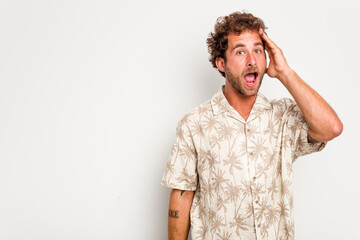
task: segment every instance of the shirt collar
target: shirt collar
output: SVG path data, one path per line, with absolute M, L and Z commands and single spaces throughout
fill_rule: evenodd
M 213 96 L 211 100 L 211 103 L 214 114 L 217 115 L 222 113 L 227 112 L 234 116 L 241 117 L 242 120 L 242 118 L 238 112 L 231 106 L 225 97 L 223 92 L 225 85 L 223 85 Z M 257 95 L 255 102 L 253 106 L 250 114 L 247 121 L 249 121 L 255 118 L 258 114 L 265 110 L 271 109 L 271 105 L 269 101 L 265 96 L 258 92 Z

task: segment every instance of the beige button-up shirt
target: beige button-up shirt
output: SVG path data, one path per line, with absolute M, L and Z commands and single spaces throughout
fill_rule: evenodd
M 162 184 L 168 187 L 181 190 L 195 191 L 193 202 L 190 214 L 192 240 L 206 240 L 219 239 L 223 240 L 238 239 L 254 240 L 269 239 L 273 240 L 294 239 L 293 201 L 292 186 L 293 163 L 299 156 L 322 150 L 326 143 L 308 143 L 307 138 L 308 126 L 300 110 L 294 101 L 286 98 L 278 100 L 269 101 L 259 92 L 247 121 L 243 120 L 239 113 L 229 104 L 223 93 L 223 86 L 211 99 L 188 112 L 181 120 L 178 125 L 176 138 L 162 180 Z

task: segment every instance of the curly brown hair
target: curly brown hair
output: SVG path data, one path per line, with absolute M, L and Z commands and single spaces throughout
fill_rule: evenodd
M 227 16 L 219 17 L 214 27 L 214 32 L 210 33 L 207 39 L 208 51 L 210 54 L 209 60 L 212 64 L 214 68 L 217 68 L 216 63 L 216 58 L 223 58 L 226 63 L 225 53 L 228 47 L 228 37 L 229 33 L 241 34 L 241 32 L 248 30 L 253 31 L 257 31 L 261 28 L 265 31 L 266 28 L 264 22 L 260 19 L 254 16 L 250 13 L 240 12 L 235 12 Z M 225 73 L 219 70 L 222 76 L 225 77 Z

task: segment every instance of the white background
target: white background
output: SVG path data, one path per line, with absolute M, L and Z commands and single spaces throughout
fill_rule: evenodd
M 269 36 L 282 48 L 289 63 L 307 83 L 319 92 L 337 112 L 344 125 L 343 134 L 329 143 L 322 152 L 300 158 L 295 165 L 295 226 L 297 239 L 360 239 L 358 218 L 360 211 L 359 174 L 359 78 L 358 74 L 360 53 L 359 8 L 355 1 L 168 1 L 69 1 L 0 1 L 0 239 L 13 240 L 85 239 L 89 240 L 120 239 L 156 240 L 167 238 L 167 215 L 169 190 L 159 184 L 174 140 L 177 122 L 189 110 L 210 98 L 225 81 L 208 61 L 206 39 L 218 17 L 246 9 L 266 21 Z M 269 98 L 290 96 L 278 80 L 265 77 L 260 91 Z

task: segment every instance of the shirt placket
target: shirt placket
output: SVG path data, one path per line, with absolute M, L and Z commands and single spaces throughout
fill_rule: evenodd
M 261 225 L 261 219 L 257 220 L 255 216 L 256 216 L 255 208 L 259 207 L 260 200 L 260 196 L 257 194 L 256 196 L 254 189 L 256 185 L 259 181 L 258 177 L 256 174 L 256 165 L 254 155 L 255 155 L 253 151 L 250 149 L 254 149 L 250 140 L 251 130 L 249 126 L 249 124 L 245 124 L 245 130 L 246 148 L 248 163 L 249 180 L 251 189 L 251 197 L 254 223 L 254 228 L 256 235 L 257 239 L 261 239 L 260 231 Z

